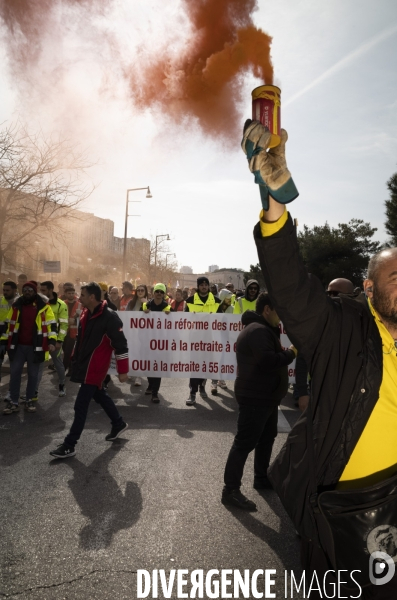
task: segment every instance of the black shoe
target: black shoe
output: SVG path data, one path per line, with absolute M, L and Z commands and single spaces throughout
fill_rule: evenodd
M 105 438 L 106 441 L 113 441 L 117 439 L 121 433 L 127 429 L 128 428 L 128 424 L 124 422 L 120 425 L 121 426 L 115 427 L 113 426 L 110 433 Z
M 58 446 L 56 450 L 50 452 L 50 455 L 56 458 L 66 458 L 75 456 L 76 453 L 73 447 L 68 446 L 64 444 L 62 444 Z
M 145 391 L 145 395 L 152 395 L 152 388 L 151 390 L 150 385 Z
M 225 505 L 230 505 L 249 511 L 256 511 L 256 504 L 244 496 L 239 489 L 228 490 L 227 488 L 224 488 L 222 494 L 221 502 Z
M 194 393 L 190 393 L 188 400 L 186 401 L 186 405 L 191 406 L 195 405 L 196 403 L 196 394 Z
M 159 403 L 160 401 L 158 396 L 157 393 L 152 393 L 152 397 L 151 399 L 153 403 Z
M 254 489 L 258 490 L 273 489 L 273 487 L 268 478 L 260 480 L 255 480 L 253 485 Z

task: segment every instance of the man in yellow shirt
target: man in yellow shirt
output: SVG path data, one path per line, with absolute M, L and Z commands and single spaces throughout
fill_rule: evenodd
M 294 224 L 284 205 L 295 199 L 298 193 L 287 167 L 285 157 L 286 132 L 282 130 L 281 145 L 269 150 L 270 133 L 257 121 L 249 121 L 246 125 L 242 146 L 247 155 L 250 167 L 260 188 L 263 209 L 254 231 L 259 259 L 268 292 L 292 342 L 303 355 L 311 374 L 311 397 L 309 406 L 289 435 L 288 441 L 267 473 L 302 540 L 302 556 L 304 569 L 320 574 L 332 568 L 332 554 L 324 545 L 317 526 L 318 498 L 322 491 L 339 489 L 359 490 L 386 480 L 397 473 L 397 247 L 384 250 L 371 258 L 364 286 L 365 295 L 359 294 L 355 297 L 341 295 L 336 299 L 326 296 L 318 279 L 308 275 L 299 254 Z M 381 586 L 370 585 L 363 596 L 358 596 L 356 587 L 351 597 L 397 598 L 396 576 L 388 583 Z M 362 540 L 364 551 L 371 553 L 370 530 Z M 349 597 L 345 590 L 343 597 Z

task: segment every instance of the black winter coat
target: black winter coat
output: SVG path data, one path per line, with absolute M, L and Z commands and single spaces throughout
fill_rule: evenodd
M 299 255 L 295 229 L 290 216 L 280 232 L 266 238 L 262 238 L 259 222 L 253 231 L 259 258 L 269 294 L 291 340 L 304 357 L 311 375 L 311 398 L 309 406 L 291 431 L 284 446 L 269 471 L 269 476 L 297 530 L 304 538 L 319 542 L 315 519 L 317 493 L 335 487 L 347 463 L 377 401 L 382 377 L 382 347 L 380 335 L 365 298 L 361 295 L 355 299 L 347 296 L 334 300 L 327 297 L 319 280 L 308 274 Z
M 288 388 L 288 371 L 287 367 L 295 358 L 294 350 L 283 350 L 280 341 L 280 331 L 278 327 L 273 327 L 260 315 L 254 311 L 246 311 L 242 316 L 242 323 L 245 327 L 239 335 L 236 343 L 237 375 L 235 383 L 235 392 L 237 401 L 241 404 L 257 405 L 266 402 L 279 403 L 286 395 Z

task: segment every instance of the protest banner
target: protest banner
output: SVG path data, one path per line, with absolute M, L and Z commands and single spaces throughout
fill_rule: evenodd
M 235 348 L 238 335 L 242 329 L 241 315 L 210 313 L 212 314 L 179 312 L 166 314 L 162 312 L 151 312 L 149 313 L 124 311 L 117 313 L 122 320 L 129 350 L 129 375 L 142 377 L 197 378 L 235 380 L 237 373 L 237 368 Z M 281 345 L 287 349 L 291 343 L 281 327 Z M 293 362 L 289 367 L 290 382 L 295 380 L 295 367 Z M 116 373 L 114 360 L 108 373 Z

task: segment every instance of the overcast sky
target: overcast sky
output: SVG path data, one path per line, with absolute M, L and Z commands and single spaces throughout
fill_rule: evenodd
M 97 186 L 86 207 L 98 216 L 114 220 L 116 235 L 123 236 L 126 188 L 150 186 L 154 198 L 147 200 L 144 192 L 133 192 L 129 198 L 143 202 L 131 205 L 130 212 L 142 216 L 129 218 L 129 236 L 146 237 L 168 233 L 172 239 L 168 251 L 176 253 L 179 265 L 191 265 L 195 273 L 206 270 L 210 264 L 246 269 L 257 260 L 252 232 L 260 210 L 259 195 L 238 142 L 233 150 L 221 141 L 207 139 L 194 125 L 181 130 L 166 124 L 161 114 L 140 113 L 129 100 L 125 83 L 114 64 L 114 55 L 100 54 L 98 45 L 70 24 L 65 13 L 59 17 L 56 35 L 43 35 L 43 43 L 47 50 L 27 86 L 11 67 L 4 42 L 0 58 L 1 121 L 18 119 L 44 131 L 63 131 L 87 148 L 96 164 L 89 176 Z M 276 84 L 282 89 L 282 125 L 288 130 L 287 160 L 301 196 L 290 205 L 290 213 L 303 225 L 322 225 L 326 220 L 332 225 L 355 218 L 363 219 L 378 228 L 378 239 L 384 240 L 384 201 L 388 196 L 386 182 L 397 169 L 397 0 L 330 0 L 326 3 L 315 0 L 259 0 L 259 9 L 254 15 L 254 23 L 273 37 L 272 52 Z M 163 45 L 172 33 L 185 26 L 178 0 L 117 0 L 113 11 L 107 15 L 108 26 L 133 61 L 139 61 L 143 52 Z M 246 97 L 245 116 L 251 117 L 251 90 L 262 83 L 248 73 L 245 80 Z

